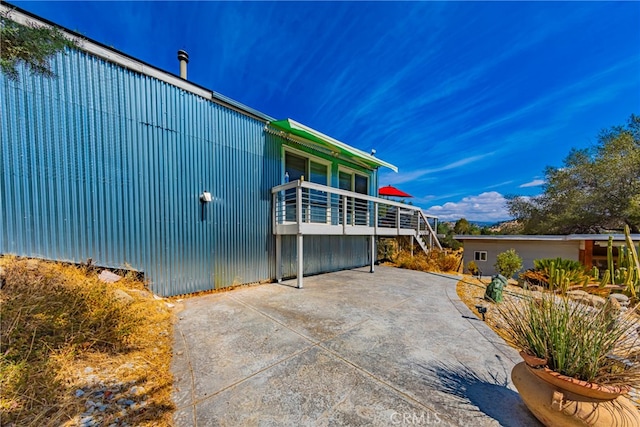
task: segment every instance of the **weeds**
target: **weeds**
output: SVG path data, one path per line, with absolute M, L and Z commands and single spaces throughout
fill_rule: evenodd
M 153 298 L 134 277 L 126 277 L 115 284 L 106 284 L 98 281 L 96 271 L 86 268 L 5 257 L 0 259 L 6 274 L 5 284 L 0 291 L 0 398 L 1 424 L 32 425 L 63 425 L 73 420 L 86 408 L 72 393 L 78 388 L 91 388 L 81 374 L 85 366 L 93 366 L 98 371 L 109 372 L 128 362 L 133 369 L 113 380 L 144 385 L 149 390 L 154 389 L 158 392 L 149 398 L 149 409 L 135 413 L 131 412 L 123 421 L 137 425 L 168 425 L 172 407 L 170 396 L 172 378 L 169 371 L 171 352 L 171 315 L 164 303 Z M 116 294 L 118 290 L 133 297 L 125 301 Z

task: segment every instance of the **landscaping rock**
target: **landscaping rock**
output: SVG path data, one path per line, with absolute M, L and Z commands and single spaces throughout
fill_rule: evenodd
M 628 307 L 629 303 L 629 299 L 626 295 L 618 293 L 613 293 L 609 295 L 609 299 L 614 300 L 615 300 L 623 307 Z
M 33 259 L 29 259 L 26 263 L 26 269 L 30 271 L 34 271 L 38 270 L 40 264 L 39 260 Z
M 98 277 L 99 280 L 105 283 L 114 283 L 122 279 L 122 277 L 118 275 L 107 270 L 103 270 Z
M 128 304 L 133 302 L 134 300 L 135 299 L 126 292 L 120 289 L 117 289 L 114 291 L 114 295 L 117 300 L 125 304 Z
M 606 302 L 605 299 L 596 295 L 593 295 L 581 290 L 574 290 L 566 293 L 567 297 L 574 301 L 594 307 L 598 308 L 604 306 Z
M 606 299 L 596 295 L 588 295 L 588 297 L 583 300 L 586 304 L 590 305 L 597 308 L 602 307 L 606 304 Z
M 138 386 L 132 386 L 129 391 L 129 394 L 135 396 L 142 395 L 146 392 L 145 391 L 144 387 Z

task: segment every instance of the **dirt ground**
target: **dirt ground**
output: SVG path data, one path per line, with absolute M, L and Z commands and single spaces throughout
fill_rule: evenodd
M 493 303 L 484 299 L 486 288 L 491 281 L 490 277 L 480 279 L 466 274 L 463 279 L 458 282 L 456 290 L 459 297 L 479 319 L 483 318 L 478 310 L 478 306 L 487 308 L 485 315 L 485 322 L 497 333 L 502 337 L 506 339 L 504 332 L 504 323 L 500 314 Z M 513 280 L 504 290 L 503 295 L 505 300 L 514 299 L 519 295 L 524 293 L 523 289 L 516 285 Z

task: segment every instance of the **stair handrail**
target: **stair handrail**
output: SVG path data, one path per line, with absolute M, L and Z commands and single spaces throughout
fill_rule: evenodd
M 441 250 L 443 249 L 437 237 L 437 234 L 435 233 L 423 211 L 419 209 L 419 214 L 422 218 L 423 222 L 424 221 L 428 228 L 428 234 L 432 235 L 438 248 Z M 420 235 L 420 227 L 418 223 L 418 232 Z

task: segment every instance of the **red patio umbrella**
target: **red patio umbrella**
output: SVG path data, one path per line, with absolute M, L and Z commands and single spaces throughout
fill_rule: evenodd
M 381 196 L 402 197 L 404 197 L 409 198 L 414 197 L 409 194 L 398 189 L 390 185 L 387 186 L 379 188 L 379 195 Z

